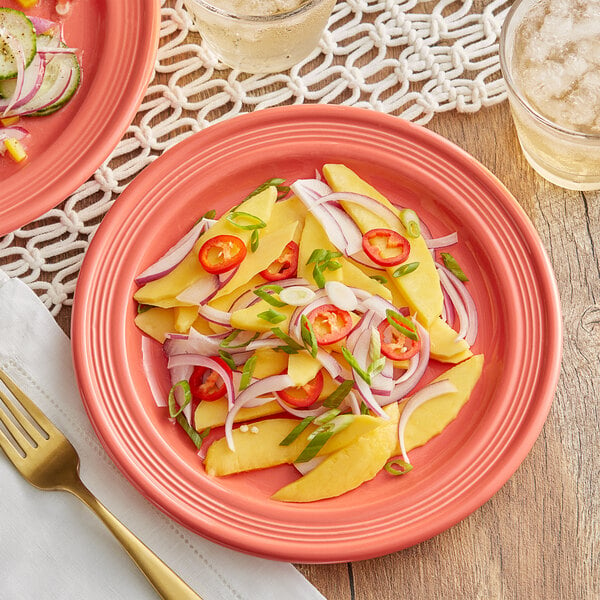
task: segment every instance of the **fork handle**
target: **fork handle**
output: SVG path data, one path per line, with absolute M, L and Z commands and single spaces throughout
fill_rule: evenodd
M 156 590 L 163 600 L 202 600 L 202 598 L 197 594 L 173 571 L 126 527 L 97 499 L 81 481 L 78 480 L 65 489 L 73 494 L 86 504 L 103 522 L 121 544 L 134 562 Z

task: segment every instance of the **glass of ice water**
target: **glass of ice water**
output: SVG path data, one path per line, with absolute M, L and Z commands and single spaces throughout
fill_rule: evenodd
M 206 43 L 219 57 L 228 66 L 250 73 L 272 73 L 286 70 L 308 56 L 317 45 L 336 1 L 334 0 L 185 0 L 184 4 L 194 19 L 201 35 Z
M 564 188 L 576 190 L 600 190 L 600 0 L 516 0 L 505 19 L 500 42 L 500 61 L 508 92 L 508 96 L 519 140 L 525 156 L 533 168 L 549 181 Z

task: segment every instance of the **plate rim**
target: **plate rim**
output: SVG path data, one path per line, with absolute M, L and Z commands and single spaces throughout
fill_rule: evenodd
M 485 486 L 489 493 L 478 495 L 476 499 L 464 503 L 461 509 L 433 532 L 428 531 L 403 545 L 392 542 L 382 546 L 382 550 L 365 554 L 364 550 L 347 551 L 341 557 L 325 556 L 317 552 L 309 553 L 263 551 L 254 547 L 243 547 L 225 539 L 217 539 L 203 532 L 197 532 L 223 545 L 255 555 L 278 560 L 290 560 L 294 562 L 336 562 L 369 558 L 391 552 L 413 545 L 440 533 L 465 518 L 495 494 L 517 469 L 537 439 L 550 409 L 558 381 L 560 369 L 562 344 L 562 322 L 558 289 L 550 261 L 537 232 L 522 207 L 501 182 L 482 164 L 455 144 L 438 134 L 413 123 L 380 113 L 354 107 L 334 105 L 298 105 L 272 108 L 243 115 L 212 125 L 209 129 L 215 137 L 221 132 L 236 127 L 231 123 L 252 125 L 264 119 L 267 113 L 275 118 L 276 111 L 287 115 L 292 111 L 339 117 L 344 113 L 358 114 L 383 124 L 389 123 L 408 128 L 441 141 L 446 149 L 458 154 L 462 161 L 467 161 L 484 180 L 502 194 L 510 209 L 527 229 L 527 239 L 535 241 L 536 258 L 546 267 L 540 272 L 551 294 L 551 306 L 558 307 L 553 320 L 548 319 L 546 332 L 550 333 L 558 352 L 552 357 L 551 366 L 547 371 L 552 375 L 543 381 L 542 391 L 537 395 L 544 397 L 528 427 L 526 439 L 521 441 L 516 455 L 508 465 L 495 469 L 494 484 Z M 84 326 L 82 316 L 85 311 L 76 291 L 72 323 L 73 354 L 77 377 L 85 407 L 93 426 L 103 445 L 123 472 L 119 459 L 111 453 L 110 444 L 105 438 L 102 427 L 95 423 L 86 399 L 86 382 L 78 367 L 78 359 Z M 152 166 L 169 160 L 173 152 L 182 152 L 208 130 L 203 130 L 182 141 L 173 149 L 166 152 L 136 178 L 122 195 L 131 196 L 154 178 Z M 80 281 L 85 281 L 88 265 L 92 263 L 94 254 L 102 238 L 114 219 L 118 225 L 118 211 L 111 209 L 104 219 L 109 225 L 102 224 L 89 249 L 80 274 Z M 137 481 L 133 481 L 130 473 L 125 472 L 126 477 L 146 496 L 148 490 Z M 174 514 L 163 506 L 158 506 L 177 521 L 189 527 L 179 514 Z

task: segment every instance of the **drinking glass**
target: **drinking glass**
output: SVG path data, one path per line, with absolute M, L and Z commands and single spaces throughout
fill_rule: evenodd
M 527 160 L 536 171 L 552 183 L 571 190 L 600 190 L 600 0 L 516 0 L 506 17 L 502 30 L 499 50 L 501 67 L 507 87 L 508 97 L 520 144 Z
M 214 0 L 210 2 L 203 0 L 184 0 L 185 5 L 195 21 L 200 33 L 208 46 L 229 66 L 250 73 L 272 73 L 286 70 L 306 58 L 317 45 L 333 8 L 336 0 Z

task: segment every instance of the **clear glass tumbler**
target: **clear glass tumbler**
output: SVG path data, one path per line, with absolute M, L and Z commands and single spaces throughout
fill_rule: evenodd
M 572 190 L 600 190 L 600 0 L 515 0 L 503 25 L 499 50 L 501 67 L 507 87 L 508 97 L 520 144 L 527 160 L 538 173 L 554 184 Z
M 334 6 L 336 0 L 210 0 L 184 0 L 184 4 L 194 19 L 201 35 L 207 44 L 228 66 L 250 73 L 272 73 L 287 70 L 308 56 L 317 45 Z

